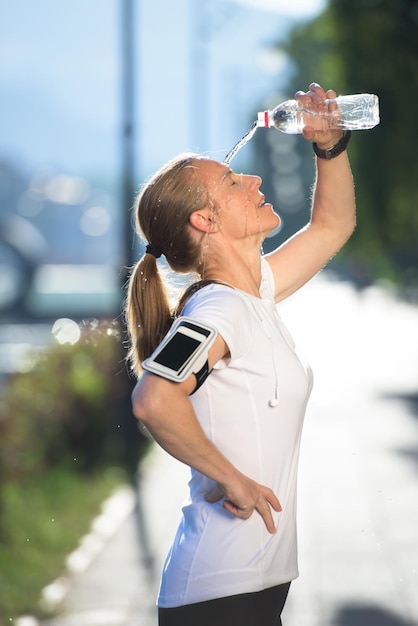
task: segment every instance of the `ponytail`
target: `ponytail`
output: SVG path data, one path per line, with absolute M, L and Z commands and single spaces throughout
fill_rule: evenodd
M 134 267 L 129 280 L 126 311 L 126 318 L 130 342 L 130 347 L 128 355 L 134 373 L 139 377 L 141 370 L 141 362 L 150 355 L 168 331 L 173 320 L 166 288 L 157 267 L 156 259 L 150 254 L 145 254 Z
M 134 372 L 138 377 L 141 372 L 141 364 L 156 348 L 168 331 L 175 316 L 170 306 L 169 293 L 156 261 L 155 252 L 164 254 L 168 264 L 175 272 L 186 274 L 192 272 L 198 272 L 201 260 L 201 244 L 192 237 L 190 226 L 190 215 L 207 205 L 207 192 L 196 174 L 198 155 L 185 154 L 178 157 L 159 170 L 146 184 L 139 195 L 136 204 L 136 222 L 137 230 L 148 242 L 148 250 L 133 268 L 128 284 L 126 308 L 126 320 L 130 342 L 128 357 Z

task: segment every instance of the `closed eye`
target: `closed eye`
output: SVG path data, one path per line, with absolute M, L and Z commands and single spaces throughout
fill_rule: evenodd
M 229 179 L 231 183 L 231 186 L 234 185 L 238 184 L 238 181 L 234 179 L 237 175 L 233 172 L 231 170 L 228 174 Z
M 226 172 L 223 177 L 223 181 L 227 181 L 226 180 L 229 182 L 229 186 L 233 186 L 238 184 L 238 181 L 234 178 L 237 177 L 237 174 L 231 170 L 230 170 Z

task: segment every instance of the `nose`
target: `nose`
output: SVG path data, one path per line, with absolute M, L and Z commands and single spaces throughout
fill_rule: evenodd
M 259 188 L 261 186 L 262 180 L 260 176 L 256 175 L 246 175 L 246 178 L 248 182 L 248 184 L 251 190 L 255 190 Z

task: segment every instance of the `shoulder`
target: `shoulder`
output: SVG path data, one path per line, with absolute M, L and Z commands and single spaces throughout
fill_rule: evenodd
M 197 317 L 205 318 L 209 322 L 212 318 L 212 323 L 223 320 L 236 320 L 238 316 L 245 316 L 248 307 L 240 291 L 223 285 L 215 284 L 210 284 L 197 292 L 190 298 L 183 310 L 184 315 L 199 318 Z
M 184 315 L 215 327 L 224 340 L 232 354 L 239 355 L 245 347 L 253 334 L 252 326 L 254 321 L 247 303 L 239 291 L 229 287 L 217 284 L 212 284 L 203 288 L 192 296 L 187 303 L 183 311 Z

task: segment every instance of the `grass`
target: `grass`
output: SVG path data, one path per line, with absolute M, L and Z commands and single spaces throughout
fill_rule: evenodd
M 96 476 L 80 476 L 63 469 L 52 471 L 45 477 L 33 479 L 25 484 L 7 485 L 1 493 L 3 536 L 0 540 L 0 626 L 10 625 L 18 616 L 25 614 L 40 615 L 39 601 L 42 589 L 62 573 L 66 555 L 76 548 L 80 539 L 89 529 L 91 521 L 100 510 L 100 504 L 108 497 L 115 487 L 123 482 L 122 472 L 115 470 L 108 470 Z

